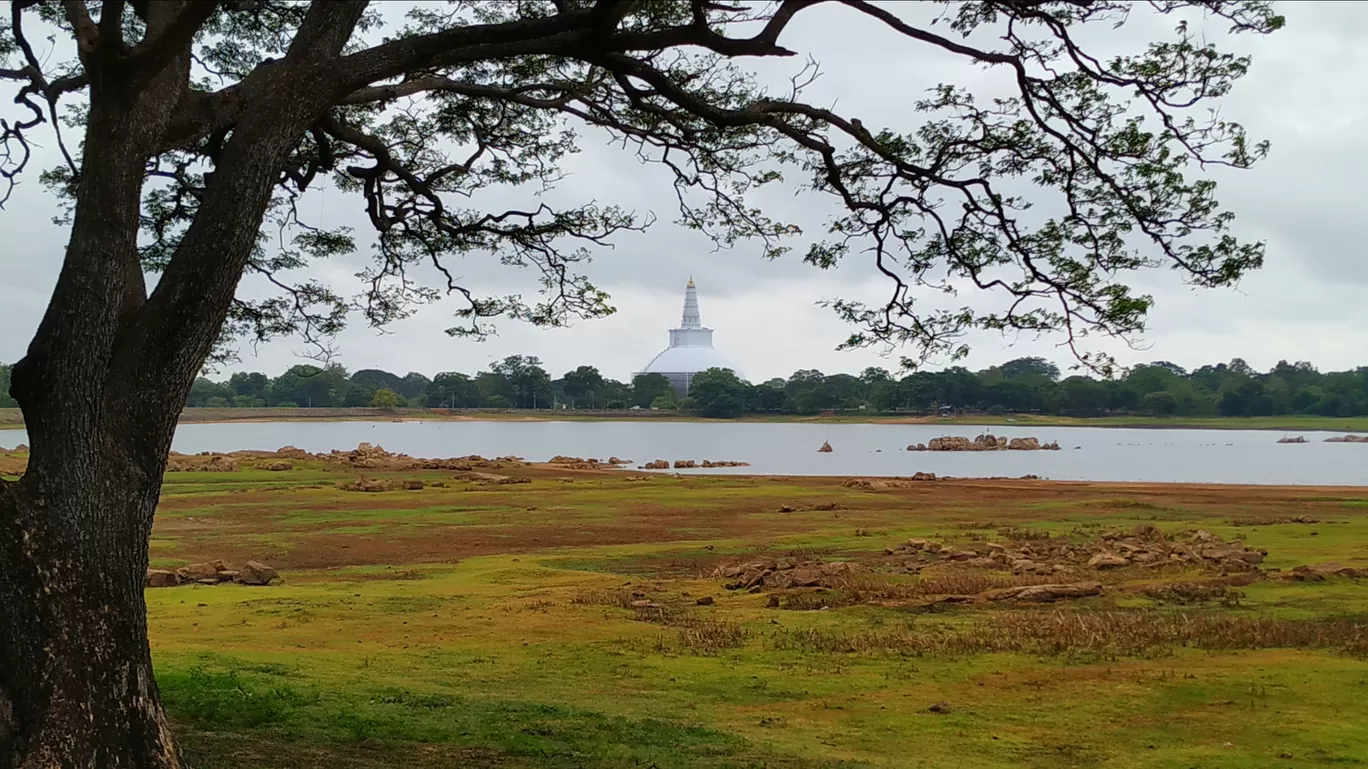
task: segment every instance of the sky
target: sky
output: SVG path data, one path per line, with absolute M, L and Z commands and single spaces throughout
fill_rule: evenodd
M 1237 290 L 1198 290 L 1183 285 L 1170 270 L 1134 276 L 1132 285 L 1156 298 L 1147 331 L 1134 347 L 1100 341 L 1093 346 L 1126 365 L 1165 359 L 1190 368 L 1237 357 L 1264 371 L 1281 359 L 1310 361 L 1324 371 L 1368 365 L 1368 261 L 1364 252 L 1368 237 L 1363 181 L 1368 173 L 1368 4 L 1349 2 L 1279 2 L 1288 26 L 1269 37 L 1241 36 L 1220 45 L 1253 56 L 1252 70 L 1221 103 L 1221 113 L 1273 144 L 1270 156 L 1253 170 L 1219 175 L 1219 201 L 1237 214 L 1236 235 L 1268 244 L 1265 268 L 1245 278 Z M 755 382 L 813 367 L 828 373 L 897 366 L 899 352 L 834 350 L 851 330 L 816 302 L 835 297 L 877 299 L 884 290 L 867 260 L 855 255 L 830 272 L 804 265 L 798 256 L 766 262 L 755 243 L 719 251 L 704 237 L 674 225 L 674 195 L 661 168 L 644 165 L 597 134 L 585 134 L 556 197 L 617 204 L 660 217 L 648 232 L 615 238 L 614 248 L 598 250 L 587 274 L 611 295 L 616 315 L 551 331 L 503 321 L 496 336 L 482 342 L 447 337 L 456 300 L 434 304 L 381 333 L 355 323 L 336 340 L 337 361 L 351 370 L 374 368 L 403 372 L 477 371 L 512 353 L 537 356 L 554 376 L 585 363 L 614 378 L 627 380 L 667 344 L 667 330 L 679 323 L 686 281 L 697 281 L 703 324 L 715 329 L 715 345 Z M 870 126 L 908 130 L 917 120 L 910 105 L 938 81 L 991 89 L 980 70 L 930 53 L 846 9 L 821 7 L 800 14 L 780 42 L 820 61 L 823 75 L 806 93 L 809 103 L 832 104 Z M 67 232 L 50 222 L 57 209 L 34 173 L 0 214 L 0 236 L 9 246 L 0 258 L 0 362 L 20 359 L 45 306 L 60 267 Z M 1058 337 L 1005 337 L 987 333 L 968 336 L 972 351 L 964 364 L 975 370 L 1028 354 L 1050 358 L 1066 369 L 1074 362 Z M 456 270 L 473 289 L 494 294 L 531 290 L 533 276 L 472 254 Z M 259 370 L 274 374 L 305 360 L 300 340 L 285 339 L 241 352 L 241 361 L 227 370 Z M 329 222 L 364 221 L 362 200 L 329 189 L 306 200 Z M 1105 39 L 1107 47 L 1133 50 L 1172 26 L 1172 20 L 1141 17 Z M 827 203 L 775 193 L 763 200 L 781 215 L 817 223 L 834 211 Z M 365 253 L 315 271 L 348 296 L 360 288 L 354 275 L 365 261 Z M 788 58 L 755 64 L 763 80 L 782 84 L 802 63 Z M 53 146 L 38 150 L 37 168 L 54 164 Z

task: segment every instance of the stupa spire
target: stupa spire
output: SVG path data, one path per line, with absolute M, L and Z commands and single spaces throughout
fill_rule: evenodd
M 698 304 L 696 288 L 691 276 L 686 287 L 686 291 L 681 324 L 681 328 L 690 329 L 702 328 Z

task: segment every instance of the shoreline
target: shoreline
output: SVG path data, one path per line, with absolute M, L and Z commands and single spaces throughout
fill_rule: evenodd
M 858 424 L 960 427 L 1075 427 L 1158 430 L 1256 430 L 1274 432 L 1368 433 L 1368 417 L 1320 417 L 1316 416 L 1151 418 L 1126 416 L 1078 417 L 1023 415 L 908 416 L 890 415 L 842 415 L 820 416 L 786 415 L 749 415 L 734 419 L 716 419 L 660 412 L 604 411 L 575 413 L 563 411 L 458 411 L 415 409 L 386 410 L 366 408 L 279 409 L 188 408 L 182 414 L 178 424 L 282 423 L 289 422 L 628 422 L 786 424 L 816 424 L 827 425 Z M 0 409 L 0 431 L 25 428 L 19 409 Z

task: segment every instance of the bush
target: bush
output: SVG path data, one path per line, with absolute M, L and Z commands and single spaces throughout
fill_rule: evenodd
M 388 388 L 382 388 L 376 391 L 370 402 L 371 407 L 389 410 L 395 409 L 399 403 L 398 395 L 392 390 Z

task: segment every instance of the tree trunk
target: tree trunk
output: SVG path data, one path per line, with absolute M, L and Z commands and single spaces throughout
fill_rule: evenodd
M 147 634 L 143 586 L 148 557 L 147 540 L 160 486 L 161 464 L 153 458 L 134 468 L 125 456 L 69 456 L 57 484 L 50 473 L 30 471 L 23 480 L 0 487 L 0 619 L 0 769 L 63 767 L 166 769 L 181 766 L 154 682 Z M 125 526 L 109 526 L 108 521 L 125 521 Z
M 81 49 L 90 84 L 89 110 L 71 236 L 53 297 L 26 355 L 12 370 L 11 392 L 23 410 L 31 447 L 28 469 L 19 482 L 0 481 L 0 769 L 174 769 L 182 766 L 153 679 L 143 592 L 153 518 L 176 422 L 194 380 L 218 335 L 256 240 L 283 163 L 303 135 L 339 96 L 334 61 L 365 10 L 365 1 L 311 3 L 283 61 L 261 67 L 245 82 L 250 98 L 217 160 L 198 209 L 152 294 L 148 295 L 136 250 L 147 159 L 159 155 L 171 116 L 189 86 L 190 51 L 143 71 L 119 52 Z M 153 40 L 175 20 L 185 4 L 166 1 L 134 5 Z

